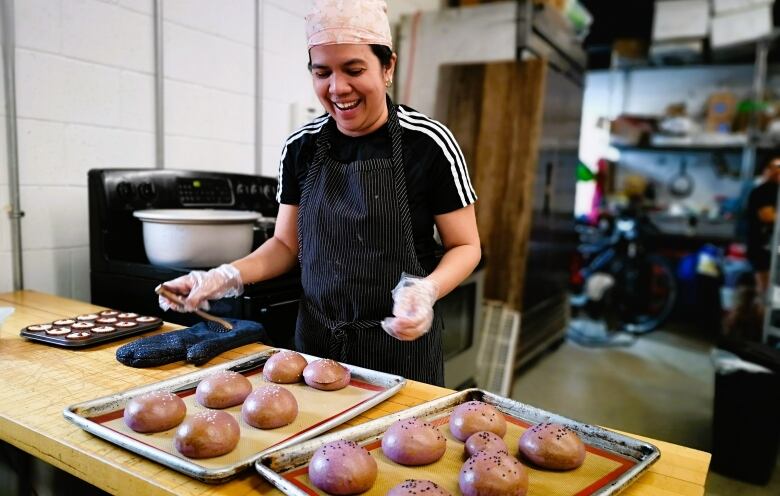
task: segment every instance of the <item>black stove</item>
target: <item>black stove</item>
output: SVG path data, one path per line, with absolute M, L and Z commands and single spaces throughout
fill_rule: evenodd
M 94 304 L 151 315 L 157 315 L 168 321 L 190 326 L 201 320 L 193 315 L 163 311 L 159 308 L 154 288 L 159 284 L 188 273 L 192 268 L 157 267 L 148 261 L 143 245 L 142 222 L 132 215 L 135 210 L 155 208 L 199 208 L 249 210 L 261 213 L 266 220 L 255 230 L 254 248 L 271 236 L 278 207 L 275 198 L 278 180 L 266 177 L 237 174 L 165 169 L 92 169 L 88 175 L 90 234 L 91 300 Z M 213 314 L 257 321 L 263 323 L 276 346 L 291 347 L 301 289 L 299 272 L 295 271 L 278 278 L 246 286 L 244 296 L 211 302 Z

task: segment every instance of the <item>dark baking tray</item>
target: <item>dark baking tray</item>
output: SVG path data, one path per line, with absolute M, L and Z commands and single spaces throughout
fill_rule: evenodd
M 66 338 L 65 335 L 56 336 L 47 334 L 45 331 L 33 331 L 27 330 L 31 327 L 45 325 L 52 325 L 55 327 L 71 327 L 69 326 L 55 326 L 54 322 L 66 320 L 72 320 L 77 321 L 80 315 L 27 326 L 20 331 L 20 336 L 24 337 L 31 340 L 68 348 L 79 348 L 93 345 L 99 343 L 116 340 L 127 336 L 145 332 L 159 328 L 163 323 L 162 319 L 154 317 L 155 321 L 145 322 L 139 322 L 135 319 L 146 316 L 137 314 L 137 317 L 129 318 L 118 318 L 117 321 L 132 321 L 137 323 L 136 326 L 128 328 L 118 328 L 114 325 L 110 324 L 96 323 L 96 321 L 89 321 L 97 326 L 104 325 L 110 325 L 116 328 L 115 331 L 103 334 L 97 334 L 93 333 L 90 337 L 75 340 Z M 118 312 L 118 314 L 131 313 L 135 312 L 125 312 L 118 310 L 107 309 L 96 313 L 102 317 L 102 313 L 111 312 Z

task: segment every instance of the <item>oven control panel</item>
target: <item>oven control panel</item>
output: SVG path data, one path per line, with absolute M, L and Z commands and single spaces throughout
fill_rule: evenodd
M 234 192 L 230 182 L 227 178 L 199 178 L 177 178 L 177 190 L 179 198 L 183 206 L 201 207 L 214 206 L 232 206 L 235 202 Z
M 276 196 L 278 181 L 273 178 L 240 174 L 210 172 L 157 169 L 96 169 L 89 172 L 90 194 L 101 197 L 107 211 L 122 212 L 130 212 L 141 209 L 162 208 L 218 208 L 257 211 L 267 217 L 275 217 L 278 211 Z

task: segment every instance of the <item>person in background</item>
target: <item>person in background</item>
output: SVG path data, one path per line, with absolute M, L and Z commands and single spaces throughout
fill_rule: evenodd
M 182 309 L 161 296 L 161 307 L 190 312 L 209 300 L 242 294 L 244 285 L 282 275 L 300 263 L 303 294 L 295 331 L 296 350 L 443 386 L 442 322 L 434 310 L 434 303 L 460 284 L 480 262 L 481 250 L 474 210 L 475 195 L 460 148 L 447 127 L 406 106 L 393 104 L 388 95 L 396 64 L 385 0 L 317 0 L 306 19 L 311 77 L 317 97 L 327 112 L 288 136 L 281 154 L 278 198 L 280 205 L 274 236 L 247 257 L 205 272 L 196 271 L 164 284 L 187 299 Z M 445 253 L 438 262 L 435 256 L 434 226 L 438 231 Z
M 723 327 L 725 337 L 756 342 L 761 342 L 763 331 L 763 308 L 760 295 L 756 290 L 756 284 L 755 279 L 750 277 L 750 273 L 742 273 L 737 281 L 734 293 L 734 304 L 732 309 L 726 317 Z
M 755 273 L 756 283 L 756 290 L 761 297 L 765 295 L 768 285 L 771 254 L 771 246 L 775 220 L 778 189 L 778 183 L 780 183 L 780 157 L 774 157 L 767 162 L 763 170 L 761 182 L 753 188 L 748 197 L 746 212 L 747 222 L 747 256 Z

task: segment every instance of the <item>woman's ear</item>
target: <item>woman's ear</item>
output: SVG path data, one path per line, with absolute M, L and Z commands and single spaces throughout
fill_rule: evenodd
M 385 81 L 393 81 L 394 71 L 396 66 L 397 56 L 395 52 L 393 52 L 390 59 L 389 63 L 384 69 L 384 76 Z

